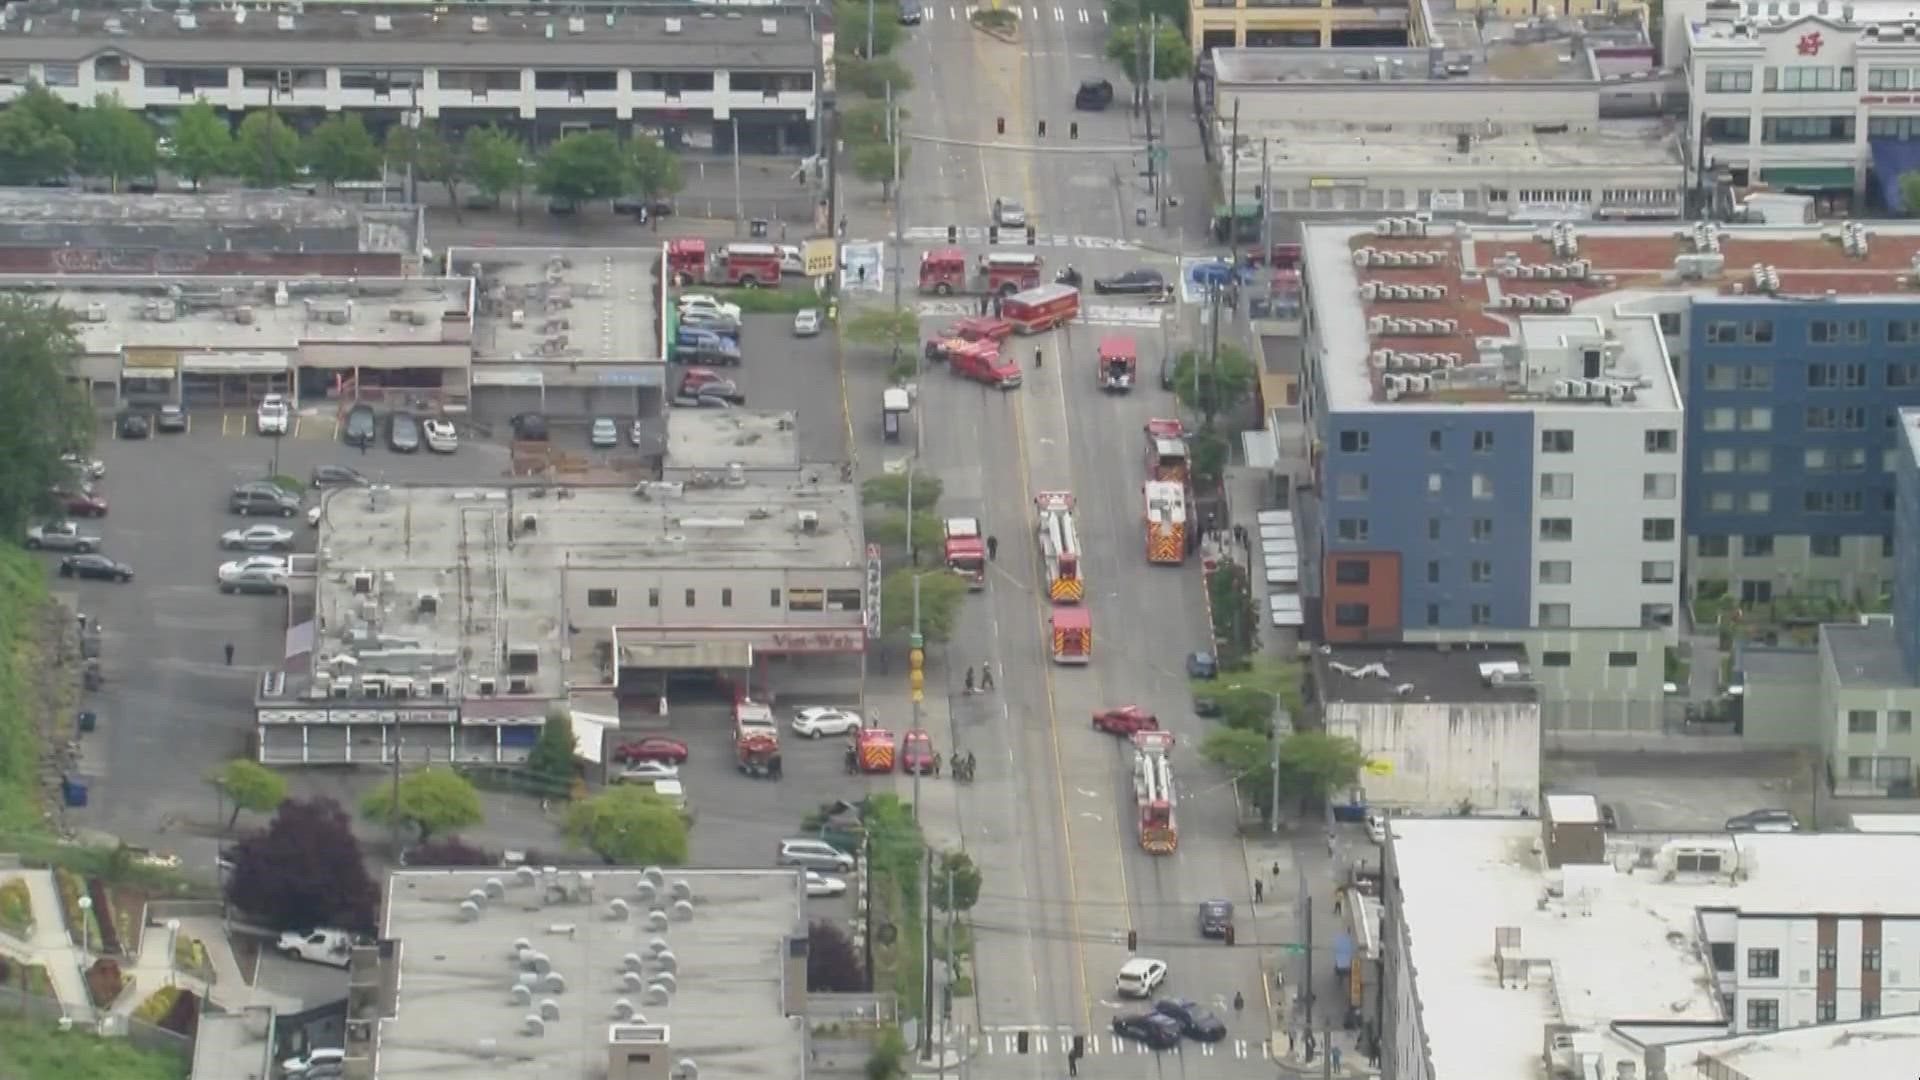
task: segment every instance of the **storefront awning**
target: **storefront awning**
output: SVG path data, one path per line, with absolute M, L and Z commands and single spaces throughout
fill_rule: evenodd
M 228 375 L 270 374 L 285 373 L 291 368 L 287 354 L 276 352 L 194 353 L 181 356 L 181 369 L 190 374 Z
M 544 381 L 541 372 L 527 368 L 511 367 L 496 367 L 476 365 L 471 370 L 471 384 L 476 387 L 486 386 L 536 388 L 541 387 Z
M 709 669 L 746 669 L 752 666 L 752 643 L 741 641 L 714 640 L 697 642 L 623 643 L 620 647 L 620 665 L 625 668 L 692 670 Z
M 1761 169 L 1761 180 L 1768 185 L 1787 189 L 1820 190 L 1850 189 L 1854 186 L 1855 170 L 1850 166 L 1801 166 L 1765 168 Z
M 122 373 L 122 379 L 156 380 L 169 381 L 174 379 L 177 373 L 173 368 L 163 367 L 123 366 Z

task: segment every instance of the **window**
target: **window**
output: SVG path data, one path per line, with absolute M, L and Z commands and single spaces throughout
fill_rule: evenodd
M 1746 557 L 1768 557 L 1772 555 L 1774 549 L 1773 536 L 1768 533 L 1742 536 L 1742 554 Z
M 1809 322 L 1809 341 L 1814 344 L 1853 344 L 1864 343 L 1867 339 L 1867 323 L 1863 320 L 1839 320 L 1817 319 Z
M 1572 564 L 1570 560 L 1544 560 L 1539 563 L 1538 569 L 1539 583 L 1545 585 L 1562 585 L 1571 584 L 1572 574 Z
M 1830 558 L 1841 557 L 1841 540 L 1839 536 L 1820 535 L 1811 537 L 1810 546 L 1810 552 L 1813 557 Z
M 1541 432 L 1541 452 L 1546 453 L 1572 453 L 1574 449 L 1574 431 L 1562 429 L 1548 429 Z
M 1911 88 L 1911 69 L 1899 67 L 1875 66 L 1868 69 L 1867 89 L 1875 91 L 1905 91 Z
M 1655 603 L 1651 604 L 1642 604 L 1640 608 L 1640 619 L 1642 628 L 1657 628 L 1672 627 L 1674 620 L 1674 605 L 1665 603 Z
M 1751 491 L 1745 493 L 1742 499 L 1742 508 L 1745 513 L 1752 514 L 1765 514 L 1771 512 L 1771 493 L 1767 491 Z
M 1342 518 L 1337 521 L 1336 534 L 1339 540 L 1347 542 L 1364 542 L 1368 540 L 1370 535 L 1370 529 L 1369 520 L 1364 518 Z
M 1774 340 L 1774 327 L 1771 320 L 1749 320 L 1740 324 L 1740 341 L 1745 344 L 1771 344 Z
M 1706 329 L 1707 342 L 1711 344 L 1733 344 L 1739 341 L 1739 324 L 1731 321 L 1721 321 L 1717 320 L 1708 323 Z
M 1543 473 L 1540 477 L 1540 498 L 1545 499 L 1564 500 L 1573 498 L 1573 473 Z
M 1442 521 L 1438 518 L 1428 518 L 1428 533 L 1429 541 L 1436 541 L 1442 538 Z
M 1539 524 L 1539 538 L 1544 541 L 1571 541 L 1573 537 L 1573 521 L 1569 518 L 1542 518 Z
M 1490 430 L 1475 430 L 1472 436 L 1472 450 L 1476 453 L 1491 453 L 1494 448 L 1494 432 Z
M 1738 471 L 1745 473 L 1767 473 L 1771 471 L 1771 451 L 1765 447 L 1742 449 L 1738 456 Z
M 1795 144 L 1849 142 L 1854 141 L 1855 119 L 1852 115 L 1831 115 L 1827 116 L 1771 116 L 1762 118 L 1762 142 L 1774 144 Z
M 1644 440 L 1645 453 L 1675 453 L 1677 449 L 1677 432 L 1672 429 L 1654 429 L 1645 431 Z
M 1907 735 L 1913 732 L 1913 718 L 1911 710 L 1897 709 L 1888 711 L 1888 733 L 1896 735 Z
M 1643 584 L 1672 584 L 1675 579 L 1675 562 L 1661 560 L 1659 561 L 1642 561 L 1641 566 L 1641 579 Z
M 1567 651 L 1555 650 L 1557 651 L 1544 651 L 1541 655 L 1541 662 L 1543 667 L 1549 667 L 1566 668 L 1571 666 L 1571 653 Z
M 1728 537 L 1724 535 L 1710 534 L 1705 534 L 1698 537 L 1696 549 L 1699 556 L 1705 558 L 1723 558 L 1728 556 L 1730 548 Z
M 1803 507 L 1806 512 L 1822 514 L 1851 513 L 1860 512 L 1862 505 L 1861 493 L 1857 491 L 1808 491 L 1803 494 Z
M 1335 621 L 1338 626 L 1353 628 L 1368 626 L 1370 617 L 1370 610 L 1368 605 L 1360 603 L 1342 603 L 1335 606 Z
M 1863 999 L 1860 1005 L 1860 1019 L 1871 1019 L 1878 1018 L 1881 1014 L 1881 1006 L 1879 1001 Z
M 1735 958 L 1735 945 L 1730 942 L 1714 942 L 1709 944 L 1712 967 L 1717 972 L 1733 973 Z
M 1493 486 L 1489 476 L 1481 473 L 1476 473 L 1471 476 L 1470 483 L 1472 499 L 1481 500 L 1489 500 L 1493 498 Z
M 1846 364 L 1825 362 L 1808 364 L 1808 387 L 1814 389 L 1852 389 L 1863 388 L 1867 381 L 1866 365 L 1851 363 Z M 1837 325 L 1865 325 L 1855 323 Z
M 1568 603 L 1543 603 L 1538 606 L 1538 626 L 1548 628 L 1564 628 L 1570 626 L 1571 618 L 1571 609 Z
M 1771 390 L 1773 381 L 1773 369 L 1769 366 L 1750 364 L 1739 367 L 1738 388 L 1744 390 Z
M 1429 430 L 1428 437 L 1428 447 L 1431 452 L 1440 452 L 1443 448 L 1443 434 L 1439 429 Z
M 1443 474 L 1435 472 L 1427 474 L 1427 480 L 1426 487 L 1429 495 L 1439 495 L 1443 493 Z
M 1367 496 L 1369 488 L 1369 476 L 1365 473 L 1339 473 L 1335 479 L 1335 493 L 1338 500 L 1354 500 L 1363 499 Z
M 1777 1030 L 1779 1021 L 1779 1005 L 1777 1000 L 1768 998 L 1752 998 L 1747 1001 L 1747 1029 L 1756 1031 Z
M 1706 68 L 1704 90 L 1708 93 L 1750 93 L 1753 88 L 1753 72 L 1751 68 L 1717 67 Z
M 1680 334 L 1682 329 L 1682 320 L 1680 312 L 1659 312 L 1657 316 L 1659 328 L 1663 335 L 1671 337 Z
M 1339 447 L 1342 452 L 1355 453 L 1364 453 L 1370 449 L 1370 432 L 1362 430 L 1344 430 L 1339 433 Z
M 1702 459 L 1702 472 L 1710 474 L 1726 474 L 1734 471 L 1736 458 L 1733 450 L 1729 448 L 1713 448 L 1704 452 Z
M 1475 603 L 1470 606 L 1470 624 L 1476 626 L 1490 625 L 1493 620 L 1491 604 Z
M 782 606 L 782 590 L 776 587 L 769 590 L 769 605 L 773 608 L 778 608 Z
M 1671 518 L 1645 518 L 1643 522 L 1643 541 L 1652 542 L 1664 542 L 1673 540 L 1675 535 L 1675 521 Z
M 648 605 L 651 609 L 660 607 L 661 601 L 661 590 L 657 587 L 649 588 Z
M 1771 603 L 1773 596 L 1773 583 L 1765 579 L 1741 579 L 1739 593 L 1742 605 L 1753 605 Z
M 1822 946 L 1817 949 L 1817 970 L 1822 971 L 1835 971 L 1837 967 L 1837 948 L 1832 946 Z
M 1645 473 L 1643 477 L 1643 499 L 1670 500 L 1677 496 L 1677 476 L 1672 473 Z
M 1771 948 L 1763 949 L 1756 948 L 1747 950 L 1747 976 L 1751 978 L 1779 978 L 1779 950 Z
M 1840 68 L 1810 65 L 1791 65 L 1777 68 L 1769 67 L 1765 69 L 1765 89 L 1769 91 L 1790 92 L 1813 92 L 1848 91 L 1854 88 L 1854 68 L 1850 66 Z
M 1335 575 L 1337 583 L 1345 585 L 1367 585 L 1370 580 L 1370 562 L 1363 560 L 1336 560 Z
M 1736 389 L 1739 366 L 1727 364 L 1710 364 L 1705 366 L 1704 377 L 1704 389 L 1717 391 Z
M 821 612 L 825 610 L 825 591 L 818 588 L 791 588 L 787 590 L 788 610 L 792 612 Z
M 733 604 L 733 590 L 729 587 L 723 587 L 721 590 L 721 606 L 724 608 L 730 608 Z
M 1492 540 L 1494 533 L 1494 523 L 1492 519 L 1486 518 L 1474 518 L 1471 524 L 1471 539 L 1475 542 L 1488 542 Z
M 1441 577 L 1441 562 L 1437 560 L 1429 560 L 1427 563 L 1427 582 L 1430 584 L 1439 584 Z
M 1920 321 L 1912 320 L 1895 320 L 1886 324 L 1886 335 L 1888 343 L 1897 344 L 1912 342 L 1920 342 Z
M 1472 584 L 1486 584 L 1491 582 L 1493 577 L 1493 570 L 1491 561 L 1485 560 L 1473 560 L 1470 564 L 1469 578 Z
M 1877 946 L 1863 946 L 1861 953 L 1861 965 L 1863 971 L 1881 971 L 1881 948 Z
M 1610 651 L 1607 657 L 1607 663 L 1610 668 L 1633 668 L 1638 666 L 1638 653 L 1633 651 Z
M 1713 490 L 1708 493 L 1708 511 L 1722 513 L 1732 513 L 1735 509 L 1735 502 L 1734 495 L 1731 491 L 1723 490 Z
M 1885 371 L 1885 382 L 1888 388 L 1902 388 L 1920 385 L 1920 364 L 1909 362 L 1888 362 Z
M 1721 858 L 1718 853 L 1708 852 L 1683 852 L 1676 856 L 1675 864 L 1677 872 L 1693 874 L 1719 874 L 1721 866 Z
M 1736 424 L 1737 412 L 1732 406 L 1712 407 L 1704 412 L 1703 429 L 1708 432 L 1722 432 L 1735 430 Z
M 684 606 L 690 608 L 696 606 L 696 590 L 692 588 L 688 588 L 684 590 Z
M 1856 709 L 1848 711 L 1847 717 L 1849 734 L 1861 734 L 1872 735 L 1878 732 L 1878 720 L 1877 713 L 1872 710 L 1864 710 Z
M 591 608 L 601 608 L 617 606 L 617 590 L 609 588 L 589 588 L 586 597 L 587 606 Z
M 1821 997 L 1816 1000 L 1816 1022 L 1822 1023 L 1833 1022 L 1836 1018 L 1836 1001 L 1831 997 Z
M 1770 431 L 1772 427 L 1772 408 L 1767 406 L 1750 406 L 1739 409 L 1738 426 L 1740 430 L 1751 431 Z
M 1431 626 L 1438 626 L 1440 622 L 1440 605 L 1431 603 L 1426 606 L 1426 625 Z

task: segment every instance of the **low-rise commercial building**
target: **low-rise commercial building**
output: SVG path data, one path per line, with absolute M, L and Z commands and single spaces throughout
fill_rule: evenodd
M 1385 854 L 1383 1074 L 1411 1080 L 1519 1080 L 1541 1076 L 1730 1076 L 1707 1067 L 1715 1056 L 1730 1063 L 1731 1039 L 1797 1029 L 1792 1043 L 1807 1053 L 1788 1076 L 1877 1075 L 1869 1057 L 1848 1057 L 1845 1023 L 1920 1011 L 1920 992 L 1890 974 L 1920 965 L 1920 906 L 1907 879 L 1920 851 L 1920 836 L 1849 834 L 1619 834 L 1606 832 L 1598 813 L 1561 815 L 1558 795 L 1544 820 L 1390 819 Z

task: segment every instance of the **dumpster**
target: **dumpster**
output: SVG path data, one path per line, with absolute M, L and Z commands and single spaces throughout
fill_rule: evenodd
M 77 713 L 77 728 L 80 733 L 91 733 L 96 730 L 97 722 L 97 714 L 91 710 L 82 710 Z
M 61 784 L 62 799 L 65 806 L 70 807 L 84 807 L 88 805 L 88 787 L 86 781 L 72 777 L 63 777 Z

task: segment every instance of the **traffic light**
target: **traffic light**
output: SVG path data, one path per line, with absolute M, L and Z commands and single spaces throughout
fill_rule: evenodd
M 1127 948 L 1129 952 L 1137 952 L 1138 942 L 1138 937 L 1137 930 L 1130 929 L 1127 933 Z
M 924 700 L 924 664 L 925 656 L 923 646 L 924 640 L 921 634 L 916 633 L 910 636 L 910 684 L 912 701 L 917 704 Z
M 1005 117 L 996 117 L 996 132 L 1000 135 L 1004 135 L 1006 126 Z
M 951 244 L 957 242 L 957 226 L 950 224 L 946 228 L 947 241 Z
M 1070 1055 L 1076 1059 L 1084 1058 L 1085 1054 L 1085 1050 L 1086 1038 L 1084 1034 L 1074 1034 L 1072 1041 Z
M 1037 133 L 1039 137 L 1046 137 L 1047 122 L 1043 118 L 1037 121 Z
M 1022 1030 L 1017 1033 L 1016 1040 L 1018 1053 L 1023 1054 L 1029 1053 L 1030 1045 L 1030 1036 L 1028 1030 Z
M 1070 122 L 1070 139 L 1077 140 L 1078 136 L 1078 126 L 1077 121 Z
M 1025 231 L 1025 238 L 1027 246 L 1033 246 L 1036 244 L 1037 234 L 1035 226 L 1029 225 Z
M 990 243 L 998 243 L 999 238 L 997 225 L 989 225 L 989 239 Z

